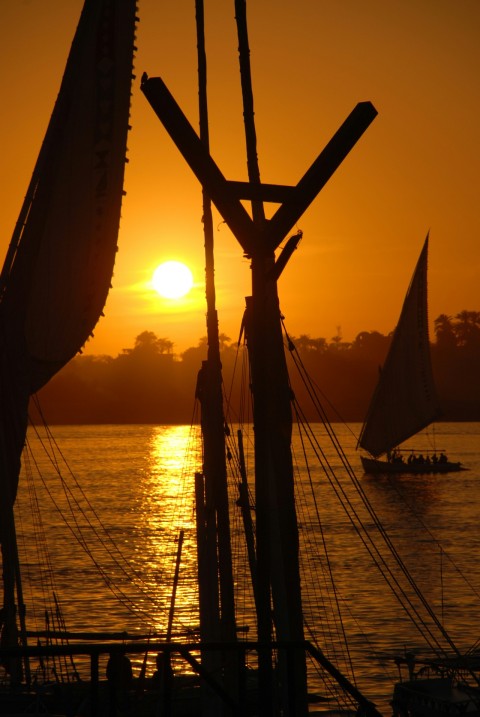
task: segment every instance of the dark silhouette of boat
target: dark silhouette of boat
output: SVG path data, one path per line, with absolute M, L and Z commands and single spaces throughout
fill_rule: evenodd
M 383 474 L 415 474 L 446 473 L 465 470 L 461 463 L 449 461 L 443 451 L 432 451 L 422 452 L 398 447 L 440 417 L 440 406 L 435 387 L 431 362 L 428 326 L 427 278 L 428 245 L 429 239 L 428 233 L 410 284 L 385 362 L 380 372 L 379 379 L 357 444 L 371 455 L 361 455 L 362 465 L 366 473 Z

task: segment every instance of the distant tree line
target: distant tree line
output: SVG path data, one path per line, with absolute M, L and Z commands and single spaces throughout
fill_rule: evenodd
M 206 338 L 177 356 L 173 351 L 174 345 L 168 338 L 159 338 L 150 330 L 138 335 L 132 348 L 125 349 L 115 358 L 108 356 L 76 356 L 38 393 L 43 413 L 49 424 L 120 423 L 190 423 L 194 418 L 194 400 L 197 374 L 207 353 Z M 292 337 L 290 349 L 304 366 L 325 397 L 325 411 L 331 420 L 361 421 L 364 417 L 382 365 L 391 342 L 392 334 L 384 335 L 376 331 L 363 331 L 351 342 L 344 342 L 339 334 L 330 340 L 303 335 Z M 480 312 L 463 311 L 453 317 L 442 314 L 435 321 L 435 335 L 431 347 L 433 368 L 444 420 L 480 420 Z M 241 408 L 240 383 L 245 383 L 246 348 L 235 345 L 226 335 L 220 335 L 221 355 L 226 391 L 237 416 Z M 306 388 L 292 373 L 292 389 L 301 402 Z M 307 407 L 307 419 L 316 418 Z M 32 409 L 32 420 L 39 420 Z

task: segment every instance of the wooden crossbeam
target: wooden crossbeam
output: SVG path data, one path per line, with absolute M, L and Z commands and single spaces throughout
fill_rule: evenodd
M 248 256 L 273 251 L 277 248 L 342 162 L 377 115 L 377 111 L 370 102 L 358 103 L 323 150 L 318 156 L 296 186 L 289 186 L 265 184 L 255 185 L 243 182 L 227 181 L 161 78 L 150 78 L 144 73 L 141 84 L 142 91 L 172 139 L 199 181 Z M 240 199 L 248 199 L 275 202 L 280 205 L 274 215 L 260 227 L 256 225 L 242 204 Z

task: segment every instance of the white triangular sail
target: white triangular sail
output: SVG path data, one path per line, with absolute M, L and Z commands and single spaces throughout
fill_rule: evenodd
M 427 295 L 427 270 L 428 234 L 406 296 L 398 324 L 395 331 L 390 348 L 359 439 L 359 445 L 375 457 L 387 452 L 427 426 L 438 417 L 440 410 L 433 379 L 430 354 L 428 326 Z

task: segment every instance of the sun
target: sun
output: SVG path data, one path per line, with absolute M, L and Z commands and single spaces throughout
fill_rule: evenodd
M 191 289 L 193 285 L 193 276 L 191 270 L 183 263 L 176 261 L 167 261 L 158 266 L 153 273 L 152 282 L 152 286 L 162 297 L 170 299 L 177 299 L 186 295 Z

